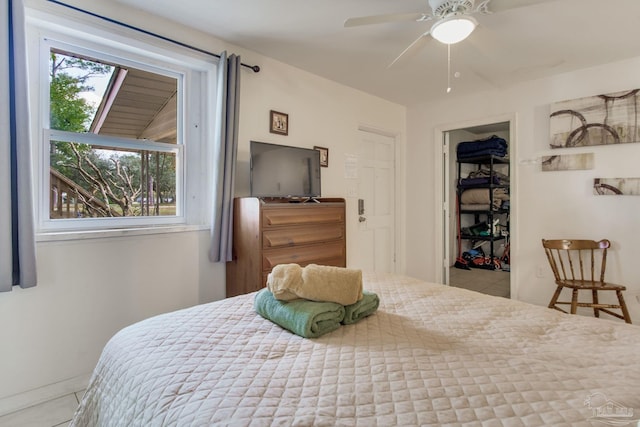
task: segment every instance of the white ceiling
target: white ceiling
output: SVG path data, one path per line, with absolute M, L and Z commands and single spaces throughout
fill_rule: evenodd
M 511 84 L 623 59 L 640 56 L 640 0 L 493 0 L 496 4 L 535 3 L 488 15 L 474 14 L 480 25 L 468 39 L 451 47 L 451 74 L 458 72 L 460 77 L 452 77 L 452 93 L 447 96 L 447 46 L 427 37 L 421 48 L 404 57 L 391 68 L 386 68 L 408 45 L 431 27 L 431 22 L 403 22 L 344 28 L 346 18 L 391 13 L 431 12 L 426 0 L 114 0 L 210 33 L 228 42 L 254 51 L 307 71 L 395 102 L 410 106 L 442 97 L 484 90 L 498 90 Z M 245 55 L 242 61 L 252 63 L 251 55 Z M 615 79 L 614 75 L 602 79 Z

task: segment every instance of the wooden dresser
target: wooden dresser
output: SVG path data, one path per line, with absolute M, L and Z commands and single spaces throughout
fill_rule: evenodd
M 226 265 L 226 296 L 230 297 L 259 290 L 265 286 L 267 277 L 272 268 L 279 264 L 296 263 L 302 266 L 313 263 L 323 265 L 346 267 L 346 248 L 345 203 L 344 199 L 318 199 L 320 202 L 292 203 L 284 199 L 265 200 L 249 197 L 234 199 L 234 217 L 233 260 Z

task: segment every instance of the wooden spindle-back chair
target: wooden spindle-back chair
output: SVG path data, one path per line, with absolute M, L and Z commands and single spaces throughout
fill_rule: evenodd
M 567 313 L 557 305 L 570 305 L 570 313 L 575 314 L 578 307 L 588 307 L 593 308 L 595 318 L 599 317 L 600 311 L 621 319 L 628 323 L 632 323 L 622 293 L 626 289 L 625 286 L 605 282 L 605 275 L 607 255 L 607 251 L 610 247 L 610 242 L 606 239 L 598 241 L 588 240 L 548 240 L 543 239 L 542 244 L 554 275 L 557 287 L 548 307 Z M 598 293 L 602 291 L 615 292 L 618 300 L 618 304 L 610 304 L 600 303 Z M 591 290 L 592 302 L 578 302 L 578 290 Z M 564 287 L 572 289 L 572 296 L 571 301 L 557 301 Z M 609 310 L 618 309 L 622 314 Z

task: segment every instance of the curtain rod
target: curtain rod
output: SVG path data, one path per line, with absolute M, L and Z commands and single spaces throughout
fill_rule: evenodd
M 208 55 L 220 58 L 220 55 L 170 38 L 143 29 L 96 13 L 71 5 L 70 5 L 58 0 L 48 0 L 48 1 L 71 9 L 121 26 L 143 33 L 186 48 Z M 261 70 L 258 65 L 249 65 L 241 62 L 241 65 L 257 73 Z

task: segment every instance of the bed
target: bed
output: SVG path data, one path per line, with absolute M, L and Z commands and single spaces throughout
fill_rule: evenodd
M 515 426 L 604 425 L 597 422 L 628 424 L 640 417 L 640 327 L 607 320 L 567 315 L 547 308 L 394 275 L 364 274 L 364 288 L 378 293 L 381 303 L 375 314 L 316 339 L 302 339 L 254 313 L 252 293 L 153 317 L 121 330 L 106 345 L 70 426 L 272 426 L 402 426 L 451 425 Z

